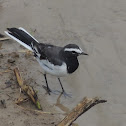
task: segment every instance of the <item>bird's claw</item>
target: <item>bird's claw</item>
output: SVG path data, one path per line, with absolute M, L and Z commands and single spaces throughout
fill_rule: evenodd
M 65 98 L 67 97 L 72 98 L 72 94 L 69 94 L 64 91 L 61 92 Z
M 52 90 L 48 87 L 43 85 L 42 87 L 46 90 L 49 95 L 51 95 L 51 93 L 57 95 L 59 95 L 59 93 L 55 93 L 59 91 L 55 90 Z
M 57 94 L 61 94 L 66 98 L 67 97 L 72 98 L 72 94 L 65 93 L 67 92 L 65 91 L 61 91 L 63 92 L 56 90 L 54 91 L 59 93 Z
M 51 95 L 51 93 L 57 95 L 61 94 L 66 98 L 67 97 L 72 98 L 72 94 L 65 93 L 67 92 L 65 91 L 61 91 L 63 92 L 56 90 L 52 90 L 48 87 L 43 85 L 42 87 L 46 90 L 49 95 Z

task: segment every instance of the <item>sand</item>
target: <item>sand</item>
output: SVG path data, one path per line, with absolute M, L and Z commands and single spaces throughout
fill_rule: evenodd
M 61 78 L 64 87 L 68 93 L 72 93 L 72 98 L 66 98 L 62 97 L 61 102 L 71 110 L 84 96 L 95 97 L 97 96 L 107 100 L 107 103 L 98 105 L 93 108 L 79 118 L 76 122 L 81 126 L 125 126 L 126 115 L 126 111 L 125 107 L 126 103 L 125 96 L 126 98 L 126 57 L 125 59 L 126 51 L 126 1 L 124 0 L 75 0 L 65 0 L 61 1 L 57 0 L 17 0 L 0 0 L 0 33 L 4 33 L 4 30 L 8 27 L 23 27 L 32 34 L 35 38 L 41 42 L 49 43 L 63 46 L 69 43 L 76 43 L 89 54 L 89 56 L 79 57 L 80 65 L 79 69 L 71 76 Z M 63 116 L 61 113 L 59 120 L 59 115 L 49 116 L 51 115 L 37 115 L 23 110 L 16 106 L 15 107 L 14 100 L 19 96 L 19 89 L 16 85 L 13 71 L 1 75 L 0 82 L 0 99 L 5 99 L 7 104 L 7 108 L 0 108 L 0 119 L 1 121 L 0 126 L 18 126 L 32 126 L 36 125 L 49 126 L 57 124 Z M 24 80 L 33 79 L 29 84 L 33 86 L 38 92 L 39 98 L 44 107 L 44 111 L 57 111 L 62 113 L 62 111 L 54 105 L 58 96 L 54 95 L 48 96 L 42 87 L 45 83 L 43 75 L 41 73 L 41 68 L 32 56 L 27 57 L 25 54 L 19 51 L 24 49 L 19 44 L 12 40 L 2 42 L 2 49 L 0 49 L 0 53 L 6 54 L 4 57 L 0 58 L 0 72 L 8 68 L 8 64 L 7 60 L 10 58 L 9 53 L 16 52 L 20 55 L 16 60 L 14 65 L 10 65 L 12 69 L 17 65 L 22 72 Z M 56 78 L 52 76 L 48 75 L 49 84 L 52 89 L 60 90 L 60 87 Z M 3 89 L 7 85 L 4 83 L 10 81 L 10 77 L 13 77 L 12 84 L 13 86 Z M 27 103 L 27 107 L 33 107 L 33 105 Z

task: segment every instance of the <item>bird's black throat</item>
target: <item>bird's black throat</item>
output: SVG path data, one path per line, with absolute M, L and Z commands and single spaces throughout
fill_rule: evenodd
M 65 61 L 67 65 L 67 70 L 70 75 L 72 73 L 78 68 L 79 64 L 77 57 L 68 57 L 70 58 L 66 58 Z

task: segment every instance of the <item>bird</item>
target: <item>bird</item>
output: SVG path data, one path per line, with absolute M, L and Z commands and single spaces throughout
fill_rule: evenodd
M 29 50 L 33 52 L 34 56 L 42 68 L 44 72 L 43 73 L 46 84 L 46 86 L 43 86 L 46 90 L 49 95 L 52 91 L 49 87 L 47 79 L 47 74 L 49 74 L 57 77 L 59 82 L 62 89 L 62 91 L 61 93 L 66 95 L 67 97 L 67 94 L 64 89 L 62 84 L 60 78 L 61 77 L 71 74 L 75 72 L 79 66 L 78 56 L 83 55 L 89 55 L 81 49 L 77 44 L 68 44 L 63 47 L 57 46 L 52 44 L 42 43 L 41 43 L 37 40 L 28 32 L 23 28 L 21 27 L 17 28 L 13 27 L 14 28 L 7 28 L 7 31 L 5 31 L 6 34 L 13 39 L 23 46 Z

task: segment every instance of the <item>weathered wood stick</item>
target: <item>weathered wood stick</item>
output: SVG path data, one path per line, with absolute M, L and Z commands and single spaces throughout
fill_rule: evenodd
M 1 41 L 9 40 L 11 38 L 5 37 L 4 38 L 0 38 L 0 42 Z
M 97 104 L 107 102 L 106 100 L 100 100 L 100 99 L 96 97 L 97 98 L 90 99 L 85 97 L 71 112 L 56 126 L 69 126 L 80 116 L 91 108 Z
M 17 68 L 15 68 L 14 71 L 15 74 L 19 85 L 21 87 L 22 91 L 26 92 L 26 93 L 30 98 L 32 101 L 36 106 L 39 110 L 43 110 L 42 109 L 41 105 L 38 99 L 38 97 L 34 89 L 32 89 L 34 88 L 25 84 L 24 83 L 22 78 L 19 72 L 19 69 Z

